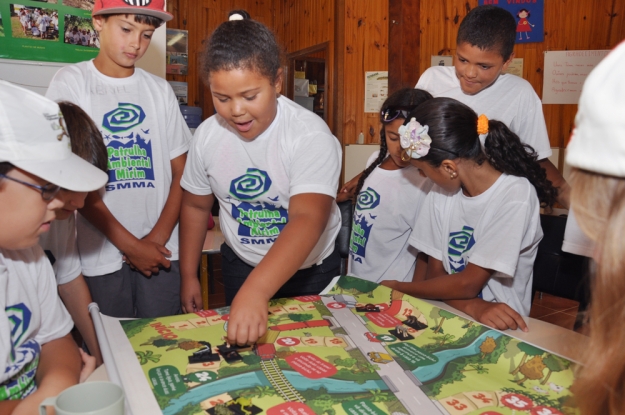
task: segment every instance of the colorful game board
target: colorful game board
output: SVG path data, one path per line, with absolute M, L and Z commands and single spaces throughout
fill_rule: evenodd
M 185 414 L 238 415 L 306 415 L 311 414 L 344 415 L 418 414 L 485 415 L 548 415 L 577 413 L 570 390 L 573 379 L 572 362 L 439 308 L 374 283 L 351 277 L 342 277 L 327 295 L 271 300 L 268 332 L 253 348 L 241 349 L 223 347 L 228 318 L 228 308 L 204 311 L 193 314 L 121 322 L 159 405 L 165 415 Z

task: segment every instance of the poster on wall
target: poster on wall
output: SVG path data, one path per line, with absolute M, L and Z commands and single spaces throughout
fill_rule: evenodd
M 14 0 L 0 0 L 0 58 L 52 62 L 60 62 L 75 63 L 93 58 L 97 55 L 99 47 L 99 37 L 92 25 L 91 16 L 94 0 L 52 0 L 42 1 Z
M 168 29 L 166 31 L 166 74 L 172 74 L 187 75 L 188 69 L 188 30 Z
M 606 50 L 574 50 L 572 51 L 546 51 L 544 54 L 544 66 L 543 95 L 542 100 L 543 104 L 576 104 L 578 103 L 583 85 L 589 73 L 610 51 Z
M 516 32 L 516 43 L 527 43 L 542 42 L 544 39 L 544 0 L 525 0 L 521 2 L 505 0 L 479 0 L 479 5 L 492 5 L 500 7 L 510 12 L 514 17 L 517 23 Z
M 367 71 L 365 74 L 365 113 L 379 113 L 380 110 L 383 103 L 386 99 L 388 95 L 388 71 Z

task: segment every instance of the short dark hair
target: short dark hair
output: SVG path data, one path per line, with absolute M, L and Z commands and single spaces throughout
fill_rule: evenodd
M 505 62 L 509 59 L 513 51 L 516 37 L 516 21 L 510 12 L 500 7 L 488 5 L 476 7 L 469 12 L 462 21 L 460 25 L 456 41 L 457 45 L 464 43 L 468 43 L 482 50 L 494 50 L 500 53 Z
M 65 120 L 65 124 L 70 137 L 71 148 L 72 152 L 103 171 L 107 173 L 108 159 L 107 150 L 104 144 L 102 136 L 99 130 L 87 113 L 78 106 L 70 102 L 62 101 L 58 104 Z
M 202 69 L 206 79 L 213 72 L 224 70 L 229 71 L 235 69 L 245 69 L 254 71 L 269 79 L 272 83 L 276 81 L 278 72 L 282 65 L 282 59 L 283 53 L 272 31 L 261 23 L 251 19 L 225 21 L 213 32 L 206 43 L 202 61 Z
M 164 22 L 163 20 L 157 17 L 141 14 L 133 14 L 135 23 L 145 24 L 149 25 L 155 28 L 159 28 Z M 105 21 L 112 16 L 119 15 L 123 15 L 127 17 L 131 14 L 123 13 L 116 13 L 114 14 L 107 14 L 101 15 Z

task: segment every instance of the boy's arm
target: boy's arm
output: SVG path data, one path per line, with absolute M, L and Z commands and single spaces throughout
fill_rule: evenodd
M 21 401 L 14 411 L 14 415 L 26 414 L 30 415 L 38 413 L 38 406 L 45 398 L 55 396 L 65 389 L 78 383 L 81 370 L 81 359 L 76 344 L 69 333 L 63 337 L 51 341 L 42 345 L 39 363 L 36 373 L 35 379 L 38 387 L 36 391 Z
M 552 163 L 548 158 L 537 161 L 543 169 L 545 169 L 548 181 L 551 181 L 552 185 L 558 189 L 558 193 L 557 202 L 563 206 L 568 210 L 570 206 L 570 196 L 571 188 L 563 177 L 559 170 Z
M 183 190 L 180 217 L 180 262 L 181 284 L 181 305 L 184 313 L 191 313 L 202 309 L 203 305 L 197 272 L 209 217 L 214 201 L 214 195 L 196 195 Z
M 103 362 L 93 323 L 88 310 L 88 305 L 92 302 L 92 298 L 82 273 L 78 277 L 67 283 L 58 285 L 59 294 L 86 344 L 90 352 L 96 359 L 97 366 L 100 366 Z
M 228 343 L 233 344 L 253 344 L 266 332 L 267 324 L 268 302 L 284 283 L 290 279 L 301 266 L 317 243 L 327 224 L 334 203 L 334 198 L 325 194 L 303 193 L 291 197 L 288 210 L 289 220 L 272 246 L 265 256 L 250 274 L 234 299 L 232 304 L 228 327 Z
M 180 181 L 182 177 L 186 161 L 187 153 L 170 160 L 172 172 L 172 181 L 168 197 L 159 218 L 151 231 L 142 239 L 150 240 L 164 246 L 169 239 L 174 228 L 178 222 L 180 215 L 182 196 L 183 191 L 180 185 Z
M 414 282 L 383 281 L 382 285 L 418 298 L 447 300 L 452 299 L 471 299 L 476 297 L 490 278 L 494 271 L 485 269 L 471 263 L 468 264 L 463 271 L 453 274 L 447 274 L 441 261 L 434 258 L 430 257 L 428 261 L 426 280 Z
M 449 305 L 467 314 L 480 323 L 490 326 L 500 330 L 512 329 L 513 330 L 520 329 L 525 332 L 529 331 L 526 323 L 522 316 L 505 303 L 492 302 L 488 302 L 480 298 L 475 298 L 466 300 L 450 300 L 444 301 Z
M 168 268 L 170 265 L 169 260 L 165 257 L 171 254 L 164 246 L 149 240 L 138 239 L 123 226 L 113 215 L 103 201 L 98 191 L 88 193 L 84 207 L 78 211 L 117 247 L 139 271 L 148 276 L 159 271 L 159 265 Z

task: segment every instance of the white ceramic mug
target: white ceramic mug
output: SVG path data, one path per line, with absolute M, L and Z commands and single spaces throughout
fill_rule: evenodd
M 61 392 L 58 396 L 45 399 L 40 405 L 39 410 L 40 415 L 47 415 L 47 406 L 53 406 L 57 415 L 124 415 L 124 394 L 121 387 L 111 382 L 102 381 L 100 382 L 88 382 L 75 385 Z

